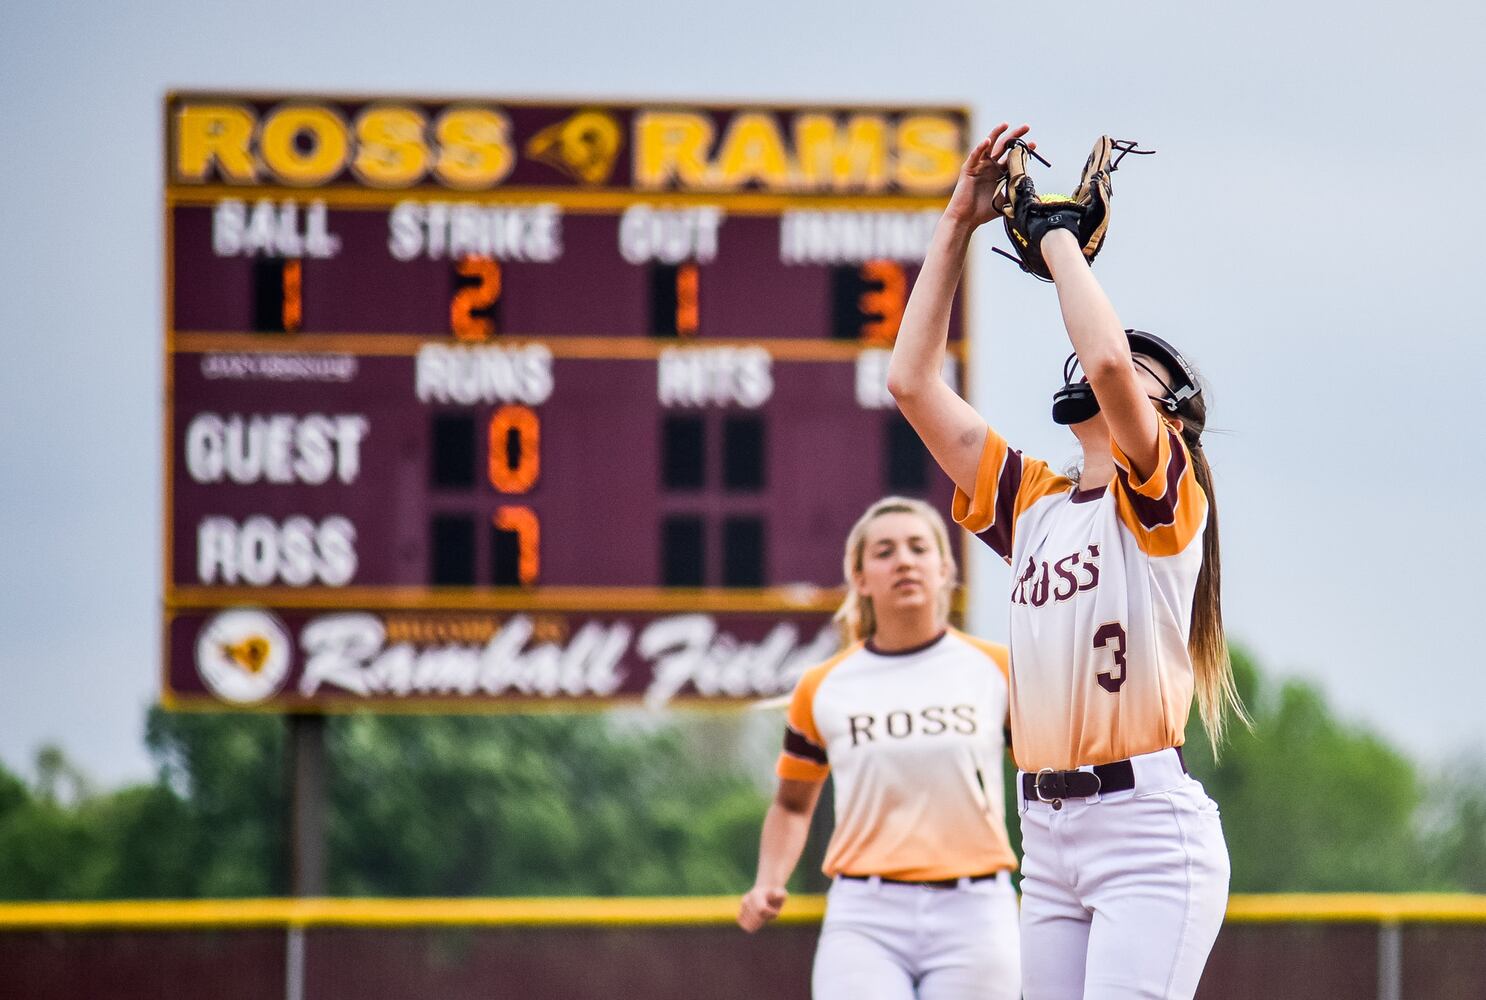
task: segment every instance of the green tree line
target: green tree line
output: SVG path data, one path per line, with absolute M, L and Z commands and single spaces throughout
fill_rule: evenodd
M 332 894 L 394 896 L 685 894 L 740 892 L 751 884 L 760 823 L 772 789 L 771 764 L 779 722 L 775 714 L 700 715 L 677 712 L 660 720 L 638 714 L 416 717 L 363 715 L 332 716 L 326 724 L 328 881 Z M 1237 655 L 1236 674 L 1255 723 L 1252 732 L 1238 726 L 1216 765 L 1199 726 L 1188 731 L 1187 760 L 1221 807 L 1232 859 L 1234 892 L 1486 890 L 1486 761 L 1468 760 L 1428 775 L 1371 731 L 1338 719 L 1315 688 L 1299 681 L 1268 682 L 1247 657 Z M 285 894 L 288 890 L 285 722 L 262 714 L 173 714 L 154 709 L 149 713 L 146 741 L 158 772 L 151 782 L 100 793 L 54 748 L 41 752 L 30 783 L 0 767 L 0 898 L 12 900 L 228 897 Z M 795 882 L 800 889 L 819 889 L 818 863 L 830 819 L 825 808 Z M 1015 804 L 1007 801 L 1015 837 Z

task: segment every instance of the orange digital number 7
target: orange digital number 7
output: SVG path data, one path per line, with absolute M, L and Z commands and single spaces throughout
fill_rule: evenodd
M 501 506 L 493 516 L 493 524 L 497 530 L 515 533 L 517 541 L 517 578 L 524 587 L 536 583 L 540 570 L 540 526 L 537 516 L 530 508 L 523 506 Z

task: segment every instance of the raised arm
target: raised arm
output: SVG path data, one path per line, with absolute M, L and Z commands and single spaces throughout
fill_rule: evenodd
M 823 787 L 822 783 L 781 779 L 774 799 L 766 815 L 761 834 L 756 883 L 741 899 L 737 923 L 750 934 L 778 916 L 788 896 L 786 885 L 805 846 L 813 814 Z
M 970 237 L 978 226 L 998 216 L 994 195 L 1004 172 L 1004 155 L 1009 144 L 1029 131 L 1025 124 L 1014 129 L 1002 122 L 969 153 L 945 212 L 936 227 L 925 260 L 907 304 L 888 369 L 888 386 L 900 409 L 942 469 L 961 490 L 972 493 L 988 426 L 978 413 L 942 379 L 951 303 L 962 272 Z
M 1063 228 L 1046 233 L 1041 243 L 1041 252 L 1054 279 L 1066 330 L 1115 441 L 1132 463 L 1134 473 L 1142 479 L 1150 475 L 1157 465 L 1160 421 L 1135 370 L 1124 327 L 1084 257 L 1073 234 Z

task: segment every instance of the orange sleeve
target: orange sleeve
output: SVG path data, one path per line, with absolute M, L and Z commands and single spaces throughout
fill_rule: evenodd
M 1045 462 L 1025 457 L 1013 448 L 993 429 L 988 427 L 986 439 L 977 470 L 973 493 L 969 495 L 956 487 L 952 507 L 952 515 L 957 523 L 974 534 L 1005 559 L 1010 560 L 1015 519 L 1028 507 L 1043 496 L 1072 487 L 1066 478 L 1053 474 Z
M 1010 683 L 1009 666 L 1009 648 L 1005 645 L 982 639 L 955 629 L 954 634 L 984 653 L 994 663 L 1009 687 Z M 1007 744 L 1010 745 L 1009 730 L 1009 699 L 1008 701 L 1008 714 L 1005 723 L 1008 727 Z
M 1009 650 L 1007 646 L 968 634 L 957 629 L 952 629 L 954 634 L 979 650 L 994 662 L 1005 680 L 1009 680 Z
M 1170 556 L 1183 552 L 1206 525 L 1208 500 L 1197 479 L 1190 451 L 1175 427 L 1163 421 L 1158 441 L 1157 461 L 1151 475 L 1143 480 L 1136 480 L 1130 461 L 1117 444 L 1112 442 L 1113 456 L 1117 466 L 1114 478 L 1117 508 L 1122 524 L 1131 532 L 1140 548 L 1151 557 Z
M 826 662 L 805 672 L 794 690 L 788 710 L 782 750 L 776 764 L 777 777 L 798 781 L 823 782 L 829 773 L 829 765 L 825 743 L 818 730 L 814 716 L 814 704 L 816 692 L 827 674 L 850 654 L 861 647 L 858 642 Z

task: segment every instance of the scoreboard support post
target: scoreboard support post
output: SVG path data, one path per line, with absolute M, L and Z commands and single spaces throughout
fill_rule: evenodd
M 326 761 L 324 741 L 325 717 L 319 714 L 289 713 L 287 717 L 287 735 L 290 818 L 288 843 L 292 897 L 318 897 L 326 894 L 325 861 L 325 809 Z

